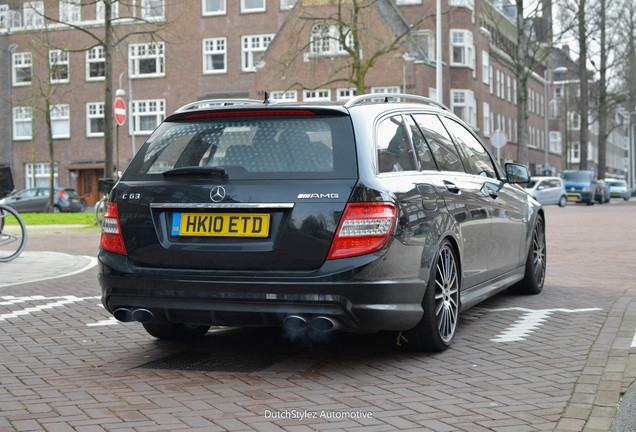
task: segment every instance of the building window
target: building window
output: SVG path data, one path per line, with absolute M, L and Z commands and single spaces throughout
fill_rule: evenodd
M 355 96 L 356 94 L 356 89 L 354 88 L 341 88 L 337 89 L 337 94 L 336 99 L 339 101 L 345 101 Z
M 247 72 L 256 72 L 256 67 L 260 61 L 264 53 L 267 49 L 275 35 L 273 34 L 264 34 L 262 35 L 254 35 L 242 36 L 242 71 Z
M 490 94 L 493 94 L 494 90 L 494 78 L 493 80 L 494 73 L 494 69 L 492 65 L 489 65 L 488 76 L 489 86 L 489 90 Z
M 80 0 L 60 0 L 59 5 L 59 17 L 61 22 L 66 23 L 77 23 L 81 21 L 81 5 Z
M 414 37 L 419 46 L 420 46 L 428 58 L 430 60 L 435 61 L 436 57 L 436 51 L 435 35 L 434 31 L 430 30 L 423 30 L 414 32 Z
M 396 0 L 396 4 L 399 5 L 404 5 L 421 4 L 422 2 L 422 0 Z
M 25 163 L 25 178 L 26 188 L 45 187 L 49 187 L 50 177 L 50 163 Z M 54 163 L 54 187 L 58 187 L 58 168 L 57 163 Z
M 96 20 L 101 22 L 105 21 L 105 7 L 103 2 L 99 1 L 96 4 Z M 117 18 L 119 15 L 119 0 L 112 0 L 111 3 L 111 18 Z
M 383 93 L 396 94 L 400 93 L 400 87 L 398 86 L 390 86 L 386 87 L 372 87 L 371 89 L 371 93 L 374 94 Z
M 59 50 L 49 50 L 50 83 L 69 83 L 69 53 L 65 51 Z
M 28 140 L 32 139 L 32 107 L 14 107 L 13 110 L 13 140 Z
M 32 81 L 32 53 L 14 53 L 12 56 L 12 61 L 13 69 L 12 73 L 13 81 L 13 86 L 21 86 L 30 85 Z
M 581 122 L 581 117 L 579 113 L 577 112 L 570 112 L 569 114 L 570 128 L 572 130 L 580 130 Z
M 489 53 L 486 51 L 482 51 L 482 82 L 485 84 L 489 84 L 489 76 L 490 78 L 489 71 Z
M 451 66 L 465 66 L 474 68 L 474 57 L 473 34 L 467 30 L 461 30 L 451 29 Z
M 33 1 L 29 2 L 26 2 L 23 6 L 24 27 L 32 28 L 37 27 L 42 27 L 44 24 L 44 5 L 43 1 Z
M 222 37 L 220 38 L 211 38 L 203 40 L 203 74 L 214 74 L 227 72 L 226 62 L 227 48 L 226 37 Z
M 165 117 L 165 100 L 161 99 L 155 100 L 146 100 L 132 101 L 131 106 L 132 121 L 130 123 L 130 133 L 137 135 L 149 135 L 161 122 Z
M 104 102 L 95 102 L 93 103 L 87 103 L 87 137 L 99 137 L 103 136 L 104 132 Z
M 86 52 L 86 81 L 103 81 L 105 76 L 105 67 L 104 48 L 101 46 L 97 46 L 90 49 Z
M 280 0 L 280 9 L 283 10 L 287 10 L 292 9 L 297 2 L 299 0 Z
M 54 139 L 59 139 L 70 138 L 70 114 L 69 105 L 54 105 L 50 107 L 50 117 L 51 123 L 52 135 Z
M 129 70 L 131 74 L 131 78 L 160 77 L 165 76 L 165 52 L 165 42 L 153 43 L 129 44 Z
M 554 89 L 554 98 L 561 98 L 562 96 L 562 87 L 558 86 L 557 85 Z
M 571 144 L 570 151 L 569 150 L 570 156 L 570 162 L 573 163 L 580 163 L 580 143 L 576 142 L 575 142 Z
M 490 127 L 491 123 L 491 118 L 490 107 L 489 103 L 485 102 L 483 102 L 483 135 L 488 137 L 491 133 Z
M 472 127 L 477 127 L 476 120 L 476 101 L 474 97 L 474 92 L 470 90 L 451 90 L 451 110 L 460 118 Z
M 469 9 L 474 10 L 474 0 L 449 0 L 449 6 L 454 7 L 464 7 Z
M 303 90 L 303 100 L 308 102 L 331 101 L 331 90 L 327 89 L 321 89 L 317 90 Z
M 310 46 L 311 54 L 324 56 L 345 55 L 347 54 L 345 47 L 340 41 L 340 30 L 342 30 L 345 40 L 346 47 L 351 48 L 353 45 L 353 36 L 350 30 L 345 27 L 340 28 L 336 26 L 328 26 L 324 24 L 317 24 L 312 27 L 310 38 Z
M 508 102 L 512 102 L 512 90 L 511 77 L 512 76 L 508 75 L 506 77 L 507 96 L 507 98 Z
M 202 0 L 202 15 L 205 16 L 223 15 L 226 14 L 226 0 Z
M 271 98 L 275 100 L 289 102 L 296 102 L 297 100 L 297 91 L 295 90 L 291 90 L 287 91 L 272 91 L 271 94 Z
M 141 5 L 141 15 L 143 19 L 150 20 L 160 20 L 164 18 L 165 13 L 163 0 L 142 0 Z
M 240 8 L 240 12 L 243 13 L 266 12 L 266 0 L 241 0 Z

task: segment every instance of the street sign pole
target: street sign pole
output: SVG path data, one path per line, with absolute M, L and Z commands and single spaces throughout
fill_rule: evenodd
M 125 123 L 126 119 L 126 108 L 125 101 L 119 96 L 115 98 L 113 105 L 114 117 L 117 126 L 116 135 L 116 157 L 117 161 L 116 168 L 116 177 L 119 178 L 120 165 L 119 162 L 119 127 Z

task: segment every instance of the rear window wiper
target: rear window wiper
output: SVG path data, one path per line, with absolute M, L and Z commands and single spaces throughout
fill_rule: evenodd
M 219 167 L 207 166 L 188 166 L 184 167 L 180 167 L 168 170 L 162 173 L 165 176 L 188 175 L 210 175 L 220 177 L 227 177 L 228 175 L 227 171 L 223 168 Z

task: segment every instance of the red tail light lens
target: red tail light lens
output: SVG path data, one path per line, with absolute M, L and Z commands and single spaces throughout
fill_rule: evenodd
M 63 199 L 66 198 L 66 193 L 62 191 L 59 191 L 59 197 Z
M 389 203 L 349 203 L 346 207 L 330 249 L 327 259 L 336 259 L 362 255 L 374 252 L 383 247 L 389 239 L 394 227 L 397 213 L 396 205 Z
M 118 217 L 117 203 L 108 203 L 106 212 L 104 215 L 102 225 L 101 244 L 104 249 L 111 252 L 123 255 L 127 255 L 127 254 L 121 233 Z

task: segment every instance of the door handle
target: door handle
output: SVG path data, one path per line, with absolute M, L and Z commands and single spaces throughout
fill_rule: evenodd
M 444 179 L 444 184 L 447 189 L 452 193 L 456 194 L 460 194 L 461 192 L 460 188 L 455 185 L 455 184 L 449 181 L 445 180 Z

